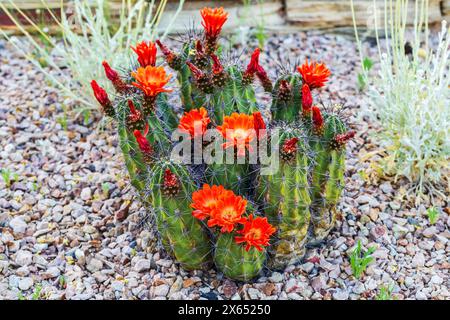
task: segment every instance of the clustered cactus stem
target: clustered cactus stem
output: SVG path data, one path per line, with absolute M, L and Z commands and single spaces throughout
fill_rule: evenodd
M 226 277 L 247 282 L 260 273 L 266 265 L 277 270 L 303 259 L 307 242 L 324 238 L 334 226 L 339 199 L 344 186 L 345 158 L 345 145 L 356 133 L 348 130 L 338 114 L 326 111 L 314 103 L 313 93 L 325 85 L 331 73 L 325 64 L 307 60 L 291 72 L 285 72 L 273 81 L 260 62 L 261 49 L 254 49 L 246 68 L 232 64 L 221 54 L 219 36 L 229 14 L 222 8 L 205 8 L 201 10 L 203 34 L 189 38 L 178 51 L 157 40 L 153 43 L 143 41 L 131 47 L 138 58 L 122 76 L 104 61 L 105 74 L 115 87 L 115 100 L 110 100 L 106 91 L 93 80 L 91 84 L 95 96 L 105 114 L 115 120 L 118 128 L 119 142 L 131 182 L 154 217 L 163 248 L 187 270 L 208 269 L 213 263 Z M 170 97 L 172 89 L 166 87 L 172 76 L 157 59 L 158 47 L 165 62 L 175 73 L 180 87 L 181 110 L 173 106 Z M 184 160 L 175 159 L 173 153 L 178 144 L 170 139 L 175 131 L 187 141 L 187 147 L 201 152 L 192 154 L 183 149 L 180 155 Z M 269 143 L 268 158 L 279 164 L 271 174 L 263 173 L 265 161 L 259 151 L 265 147 Z M 271 105 L 261 105 L 256 98 L 255 88 L 258 84 L 272 99 Z M 217 161 L 207 162 L 203 155 L 210 150 Z

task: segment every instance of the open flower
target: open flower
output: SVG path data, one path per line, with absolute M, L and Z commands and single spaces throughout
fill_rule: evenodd
M 247 200 L 246 200 L 240 196 L 238 196 L 233 193 L 226 193 L 219 199 L 214 208 L 211 212 L 210 217 L 207 224 L 210 227 L 216 226 L 221 227 L 221 233 L 232 232 L 236 224 L 242 224 L 247 220 L 241 215 L 246 211 Z
M 167 84 L 171 77 L 171 75 L 167 75 L 164 68 L 162 66 L 158 67 L 148 66 L 144 68 L 142 67 L 138 68 L 136 72 L 131 73 L 136 81 L 131 84 L 140 89 L 144 92 L 146 96 L 154 97 L 158 94 L 162 92 L 171 92 L 171 90 L 163 87 Z
M 223 122 L 222 126 L 218 126 L 217 129 L 222 135 L 226 141 L 223 145 L 224 148 L 233 147 L 237 147 L 239 156 L 245 155 L 245 149 L 248 148 L 250 152 L 252 149 L 250 143 L 256 136 L 255 128 L 255 124 L 253 115 L 249 115 L 236 113 L 234 113 L 230 116 L 225 116 Z
M 310 88 L 310 89 L 323 87 L 328 80 L 328 78 L 331 74 L 330 70 L 326 66 L 324 63 L 319 63 L 312 61 L 310 65 L 307 59 L 303 65 L 297 67 L 298 72 L 302 75 L 303 83 L 306 83 Z
M 202 18 L 202 26 L 204 27 L 205 31 L 207 37 L 212 37 L 216 38 L 220 33 L 224 24 L 227 20 L 228 14 L 222 7 L 218 8 L 211 8 L 205 7 L 200 11 Z
M 152 41 L 147 44 L 144 40 L 136 45 L 136 47 L 131 46 L 131 49 L 136 53 L 138 57 L 138 61 L 141 67 L 154 66 L 155 66 L 156 62 L 156 56 L 157 50 L 155 45 Z
M 219 200 L 228 195 L 233 194 L 232 190 L 227 190 L 221 185 L 218 186 L 216 185 L 211 186 L 207 184 L 204 184 L 202 189 L 197 191 L 193 192 L 192 197 L 192 202 L 191 206 L 194 210 L 192 213 L 193 216 L 201 220 L 210 217 L 212 210 L 216 208 Z
M 202 107 L 198 109 L 193 109 L 188 112 L 185 112 L 183 116 L 181 117 L 180 122 L 178 126 L 178 129 L 183 132 L 190 134 L 191 137 L 202 136 L 206 130 L 209 123 L 210 123 L 210 119 L 205 108 Z
M 269 244 L 270 237 L 276 230 L 272 225 L 268 223 L 267 218 L 258 217 L 254 218 L 252 214 L 246 220 L 244 224 L 244 228 L 236 233 L 241 235 L 235 237 L 235 242 L 239 244 L 240 243 L 245 243 L 245 250 L 249 251 L 252 246 L 256 248 L 258 251 L 262 251 L 264 246 L 270 245 Z

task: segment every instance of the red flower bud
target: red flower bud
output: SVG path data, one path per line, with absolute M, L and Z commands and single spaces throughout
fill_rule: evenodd
M 162 190 L 165 195 L 167 195 L 172 196 L 177 194 L 180 188 L 179 181 L 177 177 L 174 173 L 172 173 L 170 169 L 166 169 L 164 173 L 163 183 Z
M 195 65 L 188 61 L 186 63 L 196 79 L 198 79 L 204 76 L 204 73 L 198 68 Z
M 285 140 L 282 147 L 282 152 L 286 153 L 287 154 L 291 154 L 297 151 L 297 144 L 299 140 L 297 137 L 293 137 L 293 138 Z
M 215 54 L 211 54 L 211 59 L 212 57 L 213 63 L 212 70 L 214 74 L 217 74 L 223 72 L 223 67 L 219 59 Z
M 259 65 L 259 61 L 260 49 L 258 48 L 256 48 L 252 54 L 250 61 L 245 72 L 245 73 L 253 75 L 256 73 Z
M 256 132 L 257 137 L 259 138 L 264 135 L 266 130 L 266 126 L 262 116 L 260 112 L 259 111 L 253 113 L 254 124 L 254 128 Z
M 122 93 L 123 92 L 127 90 L 127 86 L 122 80 L 117 72 L 118 71 L 113 70 L 110 66 L 106 61 L 103 61 L 102 64 L 104 68 L 107 78 L 112 82 L 114 87 L 117 91 Z
M 95 96 L 97 100 L 102 107 L 105 107 L 111 104 L 111 103 L 105 90 L 101 87 L 98 84 L 95 80 L 92 80 L 91 82 L 91 86 L 93 90 Z
M 337 143 L 342 144 L 344 144 L 354 137 L 356 133 L 354 132 L 356 131 L 348 131 L 347 133 L 341 134 L 336 135 L 334 139 Z
M 311 109 L 313 101 L 310 89 L 308 85 L 309 84 L 303 84 L 302 89 L 302 108 L 303 114 L 304 116 L 308 116 L 311 111 Z
M 106 76 L 110 81 L 114 82 L 118 80 L 120 80 L 118 73 L 110 67 L 110 65 L 105 61 L 103 61 L 102 64 L 104 68 Z
M 146 155 L 147 155 L 151 154 L 153 150 L 146 137 L 147 136 L 149 131 L 149 126 L 147 122 L 143 135 L 139 130 L 134 130 L 134 135 L 141 151 Z
M 315 106 L 313 106 L 312 109 L 312 113 L 313 123 L 314 129 L 317 134 L 321 134 L 323 131 L 323 118 L 320 111 L 319 107 Z
M 197 40 L 196 43 L 196 52 L 199 54 L 204 54 L 204 51 L 203 46 L 200 40 Z

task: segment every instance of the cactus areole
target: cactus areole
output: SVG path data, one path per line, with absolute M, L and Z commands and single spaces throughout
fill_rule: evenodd
M 276 77 L 259 61 L 263 51 L 257 48 L 243 67 L 227 60 L 228 55 L 222 55 L 220 32 L 229 15 L 223 8 L 205 8 L 201 10 L 203 34 L 193 36 L 184 42 L 179 50 L 157 40 L 153 43 L 145 41 L 132 45 L 129 52 L 134 52 L 136 61 L 130 66 L 118 66 L 119 73 L 104 60 L 105 75 L 116 91 L 109 94 L 94 79 L 91 84 L 93 92 L 105 115 L 114 120 L 130 181 L 153 219 L 162 246 L 184 269 L 191 270 L 209 268 L 213 265 L 227 277 L 241 281 L 249 281 L 263 272 L 266 265 L 271 269 L 280 269 L 302 260 L 306 250 L 306 244 L 326 237 L 335 224 L 340 196 L 344 186 L 345 158 L 345 144 L 355 136 L 335 111 L 320 105 L 314 98 L 332 74 L 324 63 L 309 61 Z M 257 85 L 272 98 L 271 104 L 261 104 L 256 98 L 255 89 Z M 176 93 L 180 94 L 181 108 L 173 106 L 171 97 Z M 173 90 L 177 84 L 170 80 L 175 74 L 179 88 Z

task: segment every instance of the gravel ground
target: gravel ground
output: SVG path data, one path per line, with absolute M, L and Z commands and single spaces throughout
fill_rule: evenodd
M 125 170 L 117 144 L 117 137 L 110 131 L 98 132 L 93 125 L 86 126 L 68 119 L 67 131 L 61 127 L 63 101 L 31 65 L 19 57 L 4 42 L 0 43 L 0 166 L 13 172 L 18 180 L 9 187 L 0 180 L 0 299 L 295 299 L 374 299 L 383 286 L 392 288 L 392 297 L 396 299 L 449 299 L 449 218 L 445 202 L 441 201 L 442 212 L 437 223 L 431 226 L 425 214 L 426 203 L 416 209 L 401 201 L 404 194 L 402 187 L 388 179 L 380 180 L 370 162 L 371 154 L 380 149 L 371 138 L 377 129 L 362 116 L 363 98 L 356 89 L 357 56 L 353 41 L 341 36 L 312 33 L 269 37 L 268 46 L 275 48 L 283 46 L 285 53 L 304 59 L 306 55 L 327 62 L 333 73 L 330 83 L 321 95 L 324 101 L 346 103 L 350 122 L 357 125 L 358 137 L 348 145 L 346 190 L 341 202 L 342 216 L 325 245 L 309 250 L 303 264 L 290 266 L 283 272 L 266 272 L 252 283 L 244 284 L 227 280 L 214 272 L 185 272 L 166 255 L 148 245 L 154 236 L 140 225 L 140 217 L 144 212 L 124 176 Z M 375 246 L 374 260 L 360 281 L 352 276 L 348 255 L 359 238 L 365 248 Z M 278 59 L 275 55 L 269 59 L 263 56 L 272 67 Z

